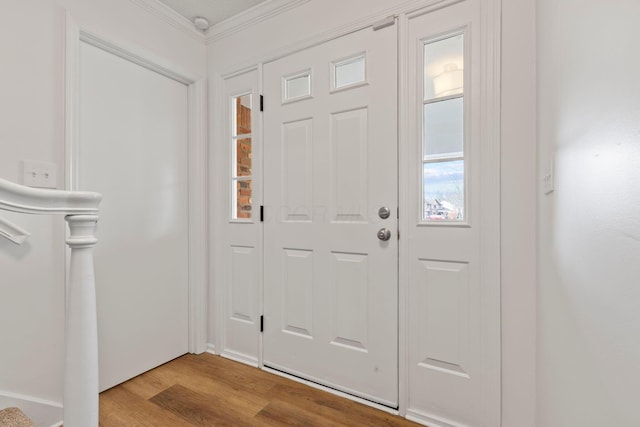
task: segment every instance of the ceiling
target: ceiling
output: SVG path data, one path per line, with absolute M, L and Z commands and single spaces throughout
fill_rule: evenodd
M 267 0 L 160 0 L 160 1 L 191 21 L 196 17 L 205 17 L 209 22 L 210 26 L 223 21 L 226 19 Z

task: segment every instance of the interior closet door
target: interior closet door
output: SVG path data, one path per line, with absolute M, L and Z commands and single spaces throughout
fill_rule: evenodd
M 376 30 L 368 28 L 264 65 L 264 203 L 264 365 L 393 407 L 398 405 L 398 301 L 397 166 L 397 80 L 396 27 L 392 25 Z
M 81 42 L 80 49 L 79 135 L 76 154 L 78 189 L 95 190 L 104 195 L 97 232 L 99 243 L 95 250 L 100 376 L 100 389 L 104 390 L 187 352 L 188 344 L 188 88 L 183 84 L 86 43 Z

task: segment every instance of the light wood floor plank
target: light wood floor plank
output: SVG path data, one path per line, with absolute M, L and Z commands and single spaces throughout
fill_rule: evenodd
M 192 427 L 193 425 L 184 421 L 170 412 L 165 410 L 149 401 L 138 396 L 121 387 L 116 387 L 102 393 L 100 397 L 100 426 L 107 427 L 118 427 L 122 426 L 131 427 L 154 427 L 161 426 Z
M 198 426 L 226 426 L 249 427 L 253 426 L 251 417 L 241 413 L 235 408 L 229 407 L 221 403 L 221 398 L 210 398 L 180 385 L 175 385 L 153 397 L 150 401 L 162 408 L 173 413 L 191 424 Z
M 317 427 L 326 426 L 409 427 L 417 424 L 370 407 L 243 364 L 210 354 L 194 355 L 187 354 L 102 393 L 100 397 L 100 427 L 159 427 L 230 426 L 237 427 L 250 426 L 294 426 Z

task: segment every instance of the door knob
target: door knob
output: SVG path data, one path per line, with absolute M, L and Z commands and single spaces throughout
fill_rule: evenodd
M 387 241 L 389 240 L 391 236 L 391 232 L 389 229 L 385 228 L 381 228 L 377 233 L 377 236 L 379 240 L 383 241 Z

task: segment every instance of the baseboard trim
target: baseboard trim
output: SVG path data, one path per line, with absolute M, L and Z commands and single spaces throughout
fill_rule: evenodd
M 218 355 L 217 351 L 216 353 L 215 345 L 210 343 L 207 343 L 206 348 L 206 352 L 214 355 Z
M 0 390 L 0 409 L 11 407 L 19 407 L 37 426 L 43 426 L 58 427 L 62 425 L 63 413 L 63 407 L 61 403 L 42 399 L 30 396 Z
M 258 360 L 254 357 L 249 356 L 244 354 L 228 350 L 224 350 L 220 355 L 221 356 L 241 363 L 255 367 L 259 367 Z
M 456 423 L 456 422 L 432 415 L 424 413 L 423 412 L 409 409 L 407 409 L 406 414 L 407 419 L 416 423 L 430 427 L 471 427 L 465 424 Z

